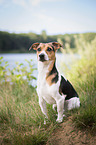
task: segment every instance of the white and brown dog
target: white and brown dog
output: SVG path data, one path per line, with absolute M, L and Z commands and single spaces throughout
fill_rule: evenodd
M 52 42 L 50 43 L 35 43 L 31 46 L 29 50 L 32 48 L 37 51 L 38 67 L 38 76 L 37 87 L 37 91 L 39 98 L 39 104 L 43 113 L 44 114 L 46 118 L 48 118 L 47 114 L 46 103 L 53 104 L 53 108 L 54 110 L 57 105 L 57 108 L 58 116 L 56 121 L 58 122 L 62 122 L 64 114 L 63 116 L 63 114 L 65 109 L 71 110 L 71 109 L 76 107 L 80 107 L 80 101 L 78 95 L 73 87 L 67 79 L 62 76 L 61 76 L 56 67 L 55 64 L 56 59 L 55 54 L 56 50 L 63 46 L 60 43 L 56 42 Z

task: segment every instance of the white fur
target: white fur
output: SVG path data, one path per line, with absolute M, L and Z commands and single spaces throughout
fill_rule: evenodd
M 48 56 L 44 50 L 38 55 L 42 54 L 44 54 L 44 58 L 47 62 L 49 60 Z M 40 57 L 38 56 L 38 61 L 40 61 Z
M 71 109 L 80 107 L 80 102 L 79 98 L 75 97 L 74 97 L 70 99 L 65 101 L 64 108 L 64 110 L 71 110 Z

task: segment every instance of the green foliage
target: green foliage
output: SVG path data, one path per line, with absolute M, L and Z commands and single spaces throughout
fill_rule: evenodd
M 12 69 L 6 67 L 9 65 L 7 61 L 5 62 L 3 59 L 3 57 L 0 57 L 0 81 L 2 82 L 6 81 L 4 82 L 10 81 L 10 83 L 16 83 L 21 85 L 24 81 L 24 79 L 28 82 L 33 81 L 33 79 L 37 79 L 32 75 L 34 70 L 35 70 L 33 67 L 32 62 L 32 58 L 30 61 L 26 60 L 25 60 L 27 63 L 26 67 L 23 63 L 18 64 L 20 63 L 16 62 L 16 66 Z
M 64 49 L 67 49 L 68 47 L 72 49 L 75 48 L 75 39 L 74 35 L 76 34 L 67 34 L 63 35 L 58 35 L 57 37 L 57 41 L 61 43 L 64 47 Z
M 6 81 L 7 73 L 6 67 L 8 66 L 8 62 L 6 61 L 4 65 L 1 64 L 4 62 L 3 57 L 0 57 L 0 81 L 2 81 L 2 77 L 4 81 L 5 79 Z
M 43 124 L 44 122 L 44 117 L 39 106 L 38 96 L 37 96 L 36 92 L 36 88 L 35 88 L 28 83 L 34 79 L 35 79 L 32 75 L 34 69 L 32 64 L 32 60 L 28 61 L 29 60 L 26 60 L 28 68 L 23 65 L 25 64 L 19 64 L 17 61 L 16 66 L 16 67 L 11 70 L 7 68 L 8 64 L 8 62 L 4 62 L 3 57 L 1 57 L 0 60 L 0 144 L 6 144 L 23 145 L 21 144 L 28 145 L 42 145 L 47 143 L 48 138 L 56 126 L 56 121 L 55 123 L 56 117 L 56 112 L 53 117 L 52 114 L 52 105 L 50 108 L 48 104 L 48 113 L 49 119 L 47 122 L 47 126 Z M 22 78 L 26 75 L 26 79 Z
M 86 82 L 88 85 L 88 82 L 91 82 L 91 85 L 93 81 L 94 83 L 94 87 L 96 87 L 96 62 L 95 64 L 96 58 L 96 38 L 91 42 L 89 43 L 84 41 L 82 37 L 81 38 L 77 39 L 79 38 L 76 39 L 77 42 L 77 46 L 78 52 L 81 56 L 81 59 L 73 64 L 72 63 L 72 68 L 70 72 L 70 74 L 68 74 L 68 78 L 75 82 L 75 80 L 76 78 L 78 81 L 78 83 L 82 83 L 81 82 L 85 84 Z M 73 78 L 75 77 L 75 79 Z
M 7 53 L 14 52 L 27 53 L 31 45 L 36 42 L 45 42 L 43 43 L 48 42 L 57 41 L 61 43 L 61 45 L 62 43 L 65 49 L 67 53 L 68 51 L 69 53 L 69 48 L 71 48 L 71 50 L 75 52 L 77 51 L 76 46 L 76 42 L 75 44 L 76 37 L 81 38 L 81 34 L 82 36 L 84 40 L 84 41 L 89 42 L 90 42 L 96 37 L 96 33 L 92 33 L 76 34 L 72 34 L 56 35 L 50 35 L 52 36 L 47 35 L 45 30 L 43 30 L 40 35 L 33 33 L 23 33 L 19 34 L 11 33 L 0 31 L 0 52 Z M 31 50 L 31 52 L 36 52 L 33 50 Z
M 78 53 L 78 50 L 84 49 L 83 48 L 84 43 L 89 44 L 95 39 L 96 35 L 96 33 L 84 33 L 82 34 L 69 34 L 61 35 L 57 35 L 57 41 L 61 43 L 64 47 L 65 50 L 63 50 L 64 53 L 64 51 L 67 53 L 71 53 L 69 52 L 73 53 L 72 52 Z
M 55 41 L 57 40 L 56 38 L 51 36 L 47 36 L 45 31 L 43 31 L 41 35 L 38 35 L 34 33 L 26 33 L 28 34 L 23 33 L 19 34 L 4 32 L 0 31 L 0 52 L 5 53 L 16 52 L 14 53 L 18 52 L 22 53 L 22 52 L 24 53 L 28 53 L 29 51 L 30 46 L 34 43 L 37 42 L 47 42 L 52 41 L 50 42 Z M 34 50 L 31 50 L 31 52 L 34 52 Z

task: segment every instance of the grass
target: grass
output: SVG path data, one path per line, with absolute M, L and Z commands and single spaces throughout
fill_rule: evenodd
M 83 49 L 80 53 L 81 57 L 82 56 L 80 60 L 79 60 L 73 64 L 72 65 L 71 70 L 68 70 L 67 75 L 67 77 L 71 82 L 77 91 L 79 95 L 81 103 L 81 107 L 79 109 L 73 110 L 73 114 L 71 111 L 71 115 L 73 115 L 73 120 L 76 124 L 75 124 L 79 129 L 83 129 L 88 131 L 96 135 L 96 37 L 90 44 L 88 43 L 83 42 L 83 40 L 81 39 L 82 42 L 79 40 L 79 43 L 77 43 L 79 46 L 79 48 L 81 43 L 82 44 Z M 78 40 L 76 41 L 77 42 L 78 42 Z
M 49 114 L 49 120 L 46 125 L 43 124 L 44 120 L 44 117 L 39 106 L 38 99 L 35 88 L 31 86 L 25 81 L 22 85 L 15 84 L 11 85 L 10 86 L 8 82 L 1 84 L 0 85 L 0 128 L 1 132 L 0 133 L 0 138 L 1 142 L 0 143 L 5 145 L 6 144 L 23 145 L 21 144 L 28 145 L 41 145 L 45 144 L 48 139 L 48 138 L 56 126 L 57 126 L 55 122 L 56 118 L 56 115 L 52 116 L 51 114 L 53 113 L 51 106 L 48 106 Z
M 76 126 L 80 129 L 84 129 L 94 134 L 96 134 L 96 90 L 93 85 L 92 92 L 88 91 L 88 90 L 85 92 L 79 93 L 80 95 L 81 106 L 78 110 L 78 111 L 73 114 L 73 123 L 75 120 Z
M 34 69 L 32 64 L 32 60 L 28 61 L 26 59 L 27 65 L 25 67 L 23 63 L 19 64 L 17 61 L 16 66 L 16 67 L 11 70 L 12 69 L 7 69 L 8 63 L 3 60 L 3 57 L 0 57 L 0 131 L 1 129 L 0 136 L 0 144 L 5 144 L 3 145 L 9 144 L 20 145 L 24 144 L 25 145 L 41 145 L 46 144 L 47 141 L 52 132 L 56 127 L 57 126 L 56 121 L 56 114 L 57 113 L 52 110 L 52 106 L 48 105 L 47 104 L 48 111 L 49 109 L 48 114 L 49 120 L 47 121 L 47 125 L 44 125 L 44 117 L 39 106 L 37 93 L 36 92 L 36 88 L 29 84 L 30 81 L 32 85 L 32 83 L 33 79 L 37 79 L 33 76 L 33 73 Z M 26 76 L 26 80 L 22 78 Z

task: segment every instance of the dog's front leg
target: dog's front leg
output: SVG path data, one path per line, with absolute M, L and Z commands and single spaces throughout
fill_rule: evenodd
M 63 117 L 64 107 L 64 97 L 62 95 L 59 100 L 58 98 L 57 102 L 56 100 L 57 104 L 57 107 L 58 117 L 56 121 L 60 123 L 61 122 L 63 121 Z
M 46 103 L 45 100 L 41 97 L 39 97 L 39 104 L 41 108 L 42 112 L 45 116 L 45 118 L 48 118 L 47 113 Z M 44 118 L 44 124 L 46 124 L 46 120 Z

